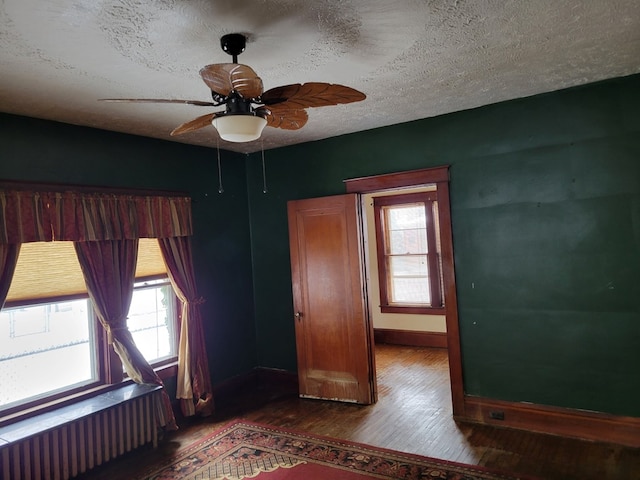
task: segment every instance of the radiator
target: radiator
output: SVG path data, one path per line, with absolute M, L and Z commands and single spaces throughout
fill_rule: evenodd
M 110 460 L 145 444 L 157 445 L 157 425 L 154 412 L 160 403 L 160 387 L 140 385 L 131 385 L 58 410 L 37 416 L 0 429 L 0 477 L 4 480 L 65 480 L 85 472 Z

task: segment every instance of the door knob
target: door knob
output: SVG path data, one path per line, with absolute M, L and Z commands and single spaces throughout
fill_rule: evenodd
M 301 320 L 303 316 L 302 312 L 296 312 L 294 316 L 295 316 L 296 320 L 300 321 Z

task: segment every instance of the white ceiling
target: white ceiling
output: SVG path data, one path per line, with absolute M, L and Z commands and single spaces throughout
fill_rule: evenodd
M 640 1 L 636 0 L 392 0 L 37 0 L 0 0 L 0 111 L 215 148 L 218 136 L 212 126 L 176 138 L 168 135 L 174 127 L 200 115 L 221 109 L 174 104 L 106 103 L 97 99 L 111 97 L 210 100 L 210 92 L 199 76 L 199 69 L 206 64 L 231 62 L 231 58 L 220 49 L 219 38 L 226 33 L 245 33 L 250 40 L 239 61 L 251 66 L 262 79 L 266 89 L 285 84 L 319 81 L 349 85 L 367 94 L 365 102 L 309 109 L 310 120 L 302 130 L 288 131 L 267 127 L 262 135 L 265 149 L 320 139 L 380 127 L 640 72 Z M 251 153 L 261 148 L 261 141 L 239 144 L 220 142 L 220 148 Z

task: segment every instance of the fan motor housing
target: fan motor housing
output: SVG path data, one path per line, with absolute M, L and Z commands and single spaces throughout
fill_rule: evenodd
M 238 92 L 232 91 L 228 97 L 226 103 L 226 114 L 243 114 L 252 113 L 251 100 L 243 98 Z

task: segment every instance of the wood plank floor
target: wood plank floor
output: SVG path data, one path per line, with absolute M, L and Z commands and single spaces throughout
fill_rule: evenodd
M 228 422 L 240 418 L 260 423 L 306 431 L 406 452 L 464 463 L 481 465 L 548 480 L 589 479 L 640 480 L 640 451 L 615 445 L 582 441 L 501 428 L 456 423 L 452 418 L 447 355 L 446 350 L 425 348 L 377 345 L 376 358 L 379 400 L 375 405 L 363 406 L 301 399 L 290 394 L 271 399 L 265 404 L 259 393 L 251 392 L 228 403 L 217 404 L 217 414 L 213 417 L 182 422 L 181 429 L 164 439 L 157 450 L 145 449 L 114 461 L 90 473 L 86 478 L 97 479 L 129 478 L 160 458 L 165 458 L 177 450 L 216 430 Z

